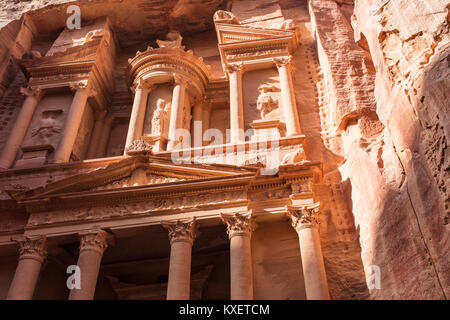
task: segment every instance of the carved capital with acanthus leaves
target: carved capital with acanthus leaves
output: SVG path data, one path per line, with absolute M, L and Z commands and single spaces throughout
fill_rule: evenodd
M 161 223 L 163 227 L 167 229 L 169 233 L 169 238 L 171 245 L 175 242 L 183 241 L 184 242 L 188 242 L 192 245 L 197 235 L 198 235 L 196 219 L 194 218 L 188 220 L 164 221 Z
M 113 239 L 112 235 L 103 230 L 94 230 L 90 231 L 79 233 L 80 243 L 80 253 L 83 251 L 94 251 L 102 255 L 107 248 L 109 244 L 111 244 Z
M 175 74 L 173 75 L 174 83 L 177 85 L 189 86 L 192 82 L 192 80 L 187 78 L 187 77 L 177 74 Z
M 71 82 L 69 85 L 69 86 L 72 91 L 85 90 L 87 94 L 88 97 L 94 96 L 97 94 L 96 90 L 92 88 L 92 85 L 86 80 L 81 80 L 83 81 Z
M 298 233 L 303 229 L 308 228 L 314 228 L 318 226 L 319 222 L 318 216 L 320 203 L 318 202 L 314 204 L 298 207 L 293 206 L 289 206 L 288 209 L 289 213 L 288 214 L 291 220 L 293 226 Z
M 240 213 L 230 214 L 221 214 L 222 220 L 227 226 L 227 233 L 230 239 L 235 236 L 244 236 L 251 237 L 252 232 L 256 229 L 257 225 L 253 216 L 252 215 L 252 210 L 244 214 Z
M 20 88 L 20 93 L 25 96 L 28 97 L 33 97 L 38 100 L 43 96 L 44 92 L 39 86 L 34 87 Z
M 153 152 L 152 151 L 153 148 L 151 144 L 143 140 L 134 140 L 131 145 L 128 146 L 126 150 L 126 153 L 129 155 L 133 155 L 143 153 Z
M 290 67 L 292 59 L 291 55 L 286 57 L 274 58 L 273 60 L 277 68 L 284 67 Z
M 234 63 L 228 63 L 226 66 L 226 72 L 230 74 L 230 73 L 237 72 L 242 72 L 243 70 L 244 64 L 241 62 L 236 62 Z
M 33 259 L 38 261 L 42 263 L 46 259 L 47 255 L 46 236 L 20 236 L 11 238 L 11 240 L 16 242 L 19 246 L 19 260 L 24 259 Z

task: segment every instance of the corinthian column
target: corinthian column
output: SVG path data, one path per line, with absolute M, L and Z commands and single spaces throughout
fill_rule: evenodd
M 127 135 L 126 142 L 124 150 L 124 154 L 126 155 L 127 149 L 132 145 L 133 141 L 137 139 L 142 135 L 148 96 L 151 87 L 146 84 L 139 82 L 135 90 L 135 94 L 133 104 Z
M 230 241 L 230 267 L 231 289 L 231 300 L 253 300 L 253 276 L 252 267 L 251 244 L 251 234 L 257 226 L 250 212 L 246 214 L 235 213 L 237 214 L 222 214 L 222 220 L 227 224 L 227 231 Z
M 104 252 L 108 246 L 108 242 L 113 237 L 103 230 L 97 230 L 81 233 L 79 234 L 80 238 L 80 251 L 77 265 L 80 269 L 80 280 L 81 285 L 80 289 L 72 289 L 69 296 L 69 300 L 92 300 L 94 297 L 98 275 L 102 257 Z
M 169 232 L 169 236 L 171 247 L 170 261 L 168 282 L 167 295 L 167 300 L 188 300 L 190 296 L 191 257 L 193 242 L 196 236 L 196 227 L 195 218 L 188 221 L 163 222 L 162 224 Z
M 292 225 L 298 233 L 299 239 L 306 293 L 307 299 L 310 300 L 330 300 L 329 293 L 319 236 L 318 227 L 318 221 L 316 215 L 319 210 L 319 203 L 309 206 L 299 208 L 289 207 L 289 215 L 292 221 Z
M 39 88 L 26 88 L 28 89 L 22 88 L 20 90 L 26 97 L 22 107 L 12 130 L 5 145 L 0 158 L 0 169 L 6 169 L 10 168 L 14 161 L 17 153 L 22 143 L 31 121 L 35 110 L 38 103 L 42 96 L 42 90 Z
M 76 139 L 87 102 L 88 97 L 94 95 L 94 92 L 85 81 L 80 83 L 72 84 L 71 89 L 75 91 L 75 94 L 66 119 L 61 139 L 55 153 L 53 161 L 54 163 L 68 162 Z
M 19 245 L 19 259 L 15 274 L 9 289 L 7 297 L 8 300 L 28 300 L 32 299 L 43 261 L 45 260 L 47 255 L 46 246 L 46 236 L 38 236 L 36 237 L 25 237 L 13 238 L 12 240 L 17 242 Z
M 185 78 L 175 74 L 174 79 L 175 84 L 173 90 L 169 124 L 168 142 L 167 149 L 168 151 L 173 150 L 176 144 L 178 143 L 177 138 L 177 129 L 182 127 L 183 115 L 185 96 L 186 86 L 191 82 Z
M 294 91 L 291 74 L 291 68 L 290 63 L 291 58 L 281 58 L 273 59 L 278 69 L 280 82 L 281 92 L 281 97 L 283 109 L 284 116 L 286 125 L 286 132 L 287 136 L 297 135 L 301 133 Z
M 244 141 L 244 114 L 243 105 L 242 82 L 243 67 L 242 63 L 237 63 L 233 64 L 229 64 L 227 67 L 227 72 L 229 75 L 230 104 L 230 123 L 231 139 L 231 143 L 238 143 Z

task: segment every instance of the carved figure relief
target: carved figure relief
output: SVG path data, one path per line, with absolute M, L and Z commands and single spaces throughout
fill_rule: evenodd
M 157 43 L 160 48 L 175 48 L 184 49 L 184 46 L 182 46 L 182 37 L 178 31 L 170 31 L 166 36 L 166 40 L 156 40 Z
M 31 132 L 31 136 L 33 140 L 33 145 L 41 145 L 50 144 L 50 138 L 56 134 L 60 134 L 62 130 L 61 121 L 60 119 L 63 115 L 63 110 L 59 109 L 57 110 L 46 110 L 42 112 L 40 118 L 39 123 Z
M 260 113 L 261 119 L 266 119 L 267 114 L 278 107 L 278 99 L 274 97 L 274 92 L 280 91 L 278 90 L 280 89 L 273 85 L 269 85 L 266 84 L 259 86 L 258 89 L 260 93 L 257 100 L 257 104 L 256 108 Z
M 153 114 L 151 121 L 151 134 L 154 135 L 158 136 L 163 135 L 167 135 L 168 123 L 168 110 L 168 104 L 167 106 L 165 100 L 161 99 L 158 99 L 156 108 Z

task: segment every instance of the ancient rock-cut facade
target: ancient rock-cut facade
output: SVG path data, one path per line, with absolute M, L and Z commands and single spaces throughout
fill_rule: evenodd
M 44 6 L 38 1 L 22 2 L 8 1 L 0 13 L 0 299 L 445 299 L 450 295 L 449 244 L 449 77 L 449 1 L 351 0 L 253 0 L 174 1 L 138 0 L 83 2 L 61 0 Z M 69 22 L 75 9 L 80 10 L 80 25 L 74 28 Z

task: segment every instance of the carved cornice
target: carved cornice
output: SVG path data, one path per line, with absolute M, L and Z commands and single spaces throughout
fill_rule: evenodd
M 303 229 L 308 228 L 314 228 L 318 226 L 319 222 L 318 216 L 320 203 L 318 202 L 314 204 L 300 207 L 288 206 L 288 214 L 291 220 L 293 226 L 298 233 Z
M 24 259 L 33 259 L 38 261 L 42 263 L 46 259 L 47 255 L 46 242 L 46 236 L 36 236 L 32 237 L 24 236 L 20 236 L 18 237 L 14 237 L 10 240 L 17 242 L 19 246 L 19 260 Z
M 94 251 L 102 255 L 107 248 L 109 243 L 111 243 L 112 239 L 112 235 L 102 230 L 93 230 L 79 233 L 80 243 L 80 253 L 84 251 Z
M 256 229 L 257 225 L 252 214 L 251 210 L 246 213 L 225 214 L 221 214 L 222 220 L 227 226 L 227 233 L 230 239 L 235 236 L 244 236 L 251 237 L 252 232 Z
M 188 220 L 166 221 L 161 222 L 161 225 L 168 230 L 169 234 L 169 239 L 171 244 L 181 241 L 182 242 L 188 242 L 192 245 L 194 240 L 198 234 L 197 227 L 196 218 L 194 217 Z

